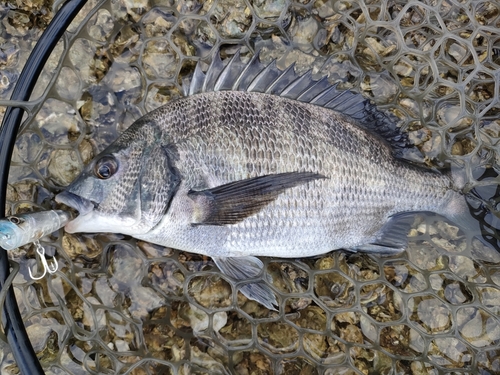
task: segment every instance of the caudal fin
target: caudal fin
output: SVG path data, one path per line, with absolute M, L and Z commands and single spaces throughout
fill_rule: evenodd
M 500 212 L 497 211 L 495 207 L 491 205 L 490 201 L 484 200 L 478 195 L 475 189 L 466 196 L 470 217 L 475 221 L 468 224 L 477 226 L 478 234 L 474 236 L 477 238 L 487 246 L 491 246 L 500 253 Z M 500 190 L 500 184 L 497 188 L 497 198 Z
M 478 239 L 486 246 L 494 249 L 500 253 L 500 181 L 498 173 L 484 160 L 480 161 L 476 160 L 476 165 L 469 170 L 469 174 L 478 182 L 474 187 L 468 186 L 467 182 L 472 178 L 466 172 L 466 168 L 462 166 L 451 165 L 451 178 L 453 182 L 454 189 L 461 192 L 455 194 L 445 211 L 445 216 L 462 229 L 467 234 L 473 236 Z

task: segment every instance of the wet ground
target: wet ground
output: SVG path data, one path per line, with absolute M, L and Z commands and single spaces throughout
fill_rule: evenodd
M 27 267 L 35 267 L 34 246 L 26 246 L 11 255 L 22 267 L 15 280 L 16 293 L 33 345 L 47 374 L 160 374 L 169 373 L 192 374 L 491 374 L 500 373 L 500 255 L 437 217 L 418 216 L 409 235 L 410 248 L 399 256 L 381 257 L 337 251 L 320 257 L 300 259 L 264 259 L 280 304 L 279 312 L 269 311 L 236 291 L 239 287 L 222 275 L 208 258 L 161 247 L 114 234 L 78 235 L 57 232 L 43 243 L 48 253 L 58 257 L 61 271 L 36 283 L 28 278 Z M 240 50 L 244 60 L 260 49 L 263 62 L 277 58 L 282 69 L 295 61 L 297 71 L 329 76 L 330 81 L 363 94 L 384 109 L 394 113 L 418 150 L 405 156 L 436 168 L 454 161 L 466 177 L 467 189 L 475 188 L 493 211 L 498 205 L 495 176 L 478 180 L 485 168 L 500 169 L 500 138 L 498 74 L 500 66 L 500 8 L 495 2 L 413 1 L 271 1 L 166 1 L 126 0 L 90 2 L 51 57 L 32 97 L 31 108 L 17 139 L 10 175 L 8 213 L 54 208 L 53 194 L 73 180 L 88 161 L 140 116 L 181 95 L 182 78 L 189 76 L 200 57 L 206 64 L 219 48 L 223 60 Z M 33 44 L 54 14 L 50 2 L 27 0 L 24 5 L 9 3 L 0 5 L 0 117 Z M 7 345 L 0 353 L 1 373 L 14 374 L 17 370 Z M 481 215 L 482 207 L 475 211 L 480 220 L 498 227 L 494 214 Z

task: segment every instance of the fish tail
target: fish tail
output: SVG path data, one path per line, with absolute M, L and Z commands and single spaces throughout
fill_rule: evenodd
M 445 216 L 457 225 L 468 235 L 478 239 L 486 246 L 500 252 L 500 180 L 497 172 L 491 167 L 482 168 L 483 174 L 476 179 L 479 183 L 474 186 L 469 185 L 467 182 L 472 180 L 472 176 L 468 176 L 465 168 L 451 167 L 451 176 L 455 191 L 445 210 Z

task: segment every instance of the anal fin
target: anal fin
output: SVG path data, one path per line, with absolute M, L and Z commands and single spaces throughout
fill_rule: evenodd
M 367 252 L 390 255 L 399 253 L 405 250 L 408 245 L 408 233 L 414 220 L 415 212 L 410 213 L 402 213 L 391 216 L 388 221 L 380 230 L 376 235 L 376 238 L 370 243 L 354 247 L 349 250 L 356 251 Z
M 214 257 L 212 258 L 219 269 L 223 273 L 236 281 L 246 280 L 248 279 L 255 278 L 262 274 L 264 266 L 261 260 L 255 257 L 249 256 L 242 257 Z M 269 287 L 264 281 L 249 283 L 240 288 L 240 291 L 248 298 L 256 301 L 271 310 L 276 310 L 277 303 L 275 295 Z

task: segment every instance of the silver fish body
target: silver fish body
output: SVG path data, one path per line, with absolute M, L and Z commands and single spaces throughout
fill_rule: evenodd
M 0 246 L 6 250 L 12 250 L 29 243 L 36 241 L 49 234 L 65 226 L 72 218 L 71 212 L 59 210 L 50 210 L 48 211 L 36 212 L 32 213 L 10 216 L 4 219 L 0 220 Z
M 155 113 L 151 122 L 159 125 L 161 134 L 166 135 L 162 144 L 172 144 L 177 158 L 174 164 L 182 180 L 167 213 L 156 226 L 145 234 L 135 234 L 138 238 L 172 247 L 214 256 L 234 256 L 251 255 L 291 257 L 316 255 L 340 248 L 355 248 L 376 241 L 378 232 L 391 216 L 401 212 L 430 211 L 448 215 L 451 202 L 464 199 L 460 193 L 454 192 L 449 177 L 421 169 L 393 158 L 387 144 L 380 139 L 352 125 L 346 118 L 323 108 L 269 95 L 237 92 L 217 92 L 198 95 L 178 102 Z M 256 214 L 232 225 L 196 225 L 199 208 L 188 193 L 193 190 L 199 191 L 254 177 L 279 174 L 288 172 L 314 172 L 325 177 L 287 190 Z
M 463 215 L 467 207 L 463 196 L 448 176 L 425 169 L 395 158 L 388 143 L 379 136 L 365 129 L 349 116 L 318 104 L 318 99 L 303 101 L 259 92 L 229 90 L 196 93 L 168 104 L 146 115 L 135 123 L 87 166 L 82 174 L 56 199 L 79 210 L 81 215 L 66 226 L 67 232 L 118 232 L 158 244 L 214 257 L 221 268 L 234 277 L 254 276 L 262 265 L 252 256 L 306 257 L 341 248 L 381 252 L 402 251 L 406 245 L 406 213 L 429 210 L 455 220 Z M 245 268 L 245 262 L 224 265 L 225 260 L 237 258 L 249 260 L 251 271 L 238 274 L 232 268 Z M 261 301 L 266 299 L 246 292 L 247 296 Z M 298 99 L 306 97 L 304 88 Z
M 200 94 L 174 102 L 148 115 L 128 129 L 116 143 L 102 153 L 115 155 L 124 173 L 116 189 L 110 189 L 102 201 L 98 200 L 99 208 L 71 222 L 65 229 L 74 232 L 100 232 L 105 219 L 112 227 L 113 215 L 123 217 L 116 226 L 105 230 L 119 231 L 144 240 L 180 249 L 212 256 L 261 255 L 287 257 L 309 256 L 340 248 L 353 248 L 373 242 L 378 232 L 391 216 L 403 212 L 430 211 L 450 216 L 455 200 L 465 200 L 461 194 L 453 190 L 451 181 L 447 176 L 417 167 L 394 158 L 389 147 L 383 140 L 352 124 L 343 116 L 324 108 L 265 94 L 226 91 Z M 231 225 L 199 225 L 200 208 L 188 193 L 208 189 L 249 178 L 288 172 L 314 172 L 326 177 L 288 189 L 257 213 Z M 91 200 L 98 199 L 91 185 L 94 161 L 88 168 L 89 172 L 69 187 L 68 191 Z M 168 193 L 163 185 L 170 168 L 181 179 L 168 208 L 164 213 Z M 153 182 L 156 188 L 148 186 L 137 201 L 130 202 L 130 197 L 138 197 L 142 179 Z M 158 202 L 156 211 L 147 209 L 140 212 L 143 201 Z M 127 212 L 138 215 L 128 217 L 128 224 L 123 221 Z M 96 183 L 104 181 L 94 177 Z

